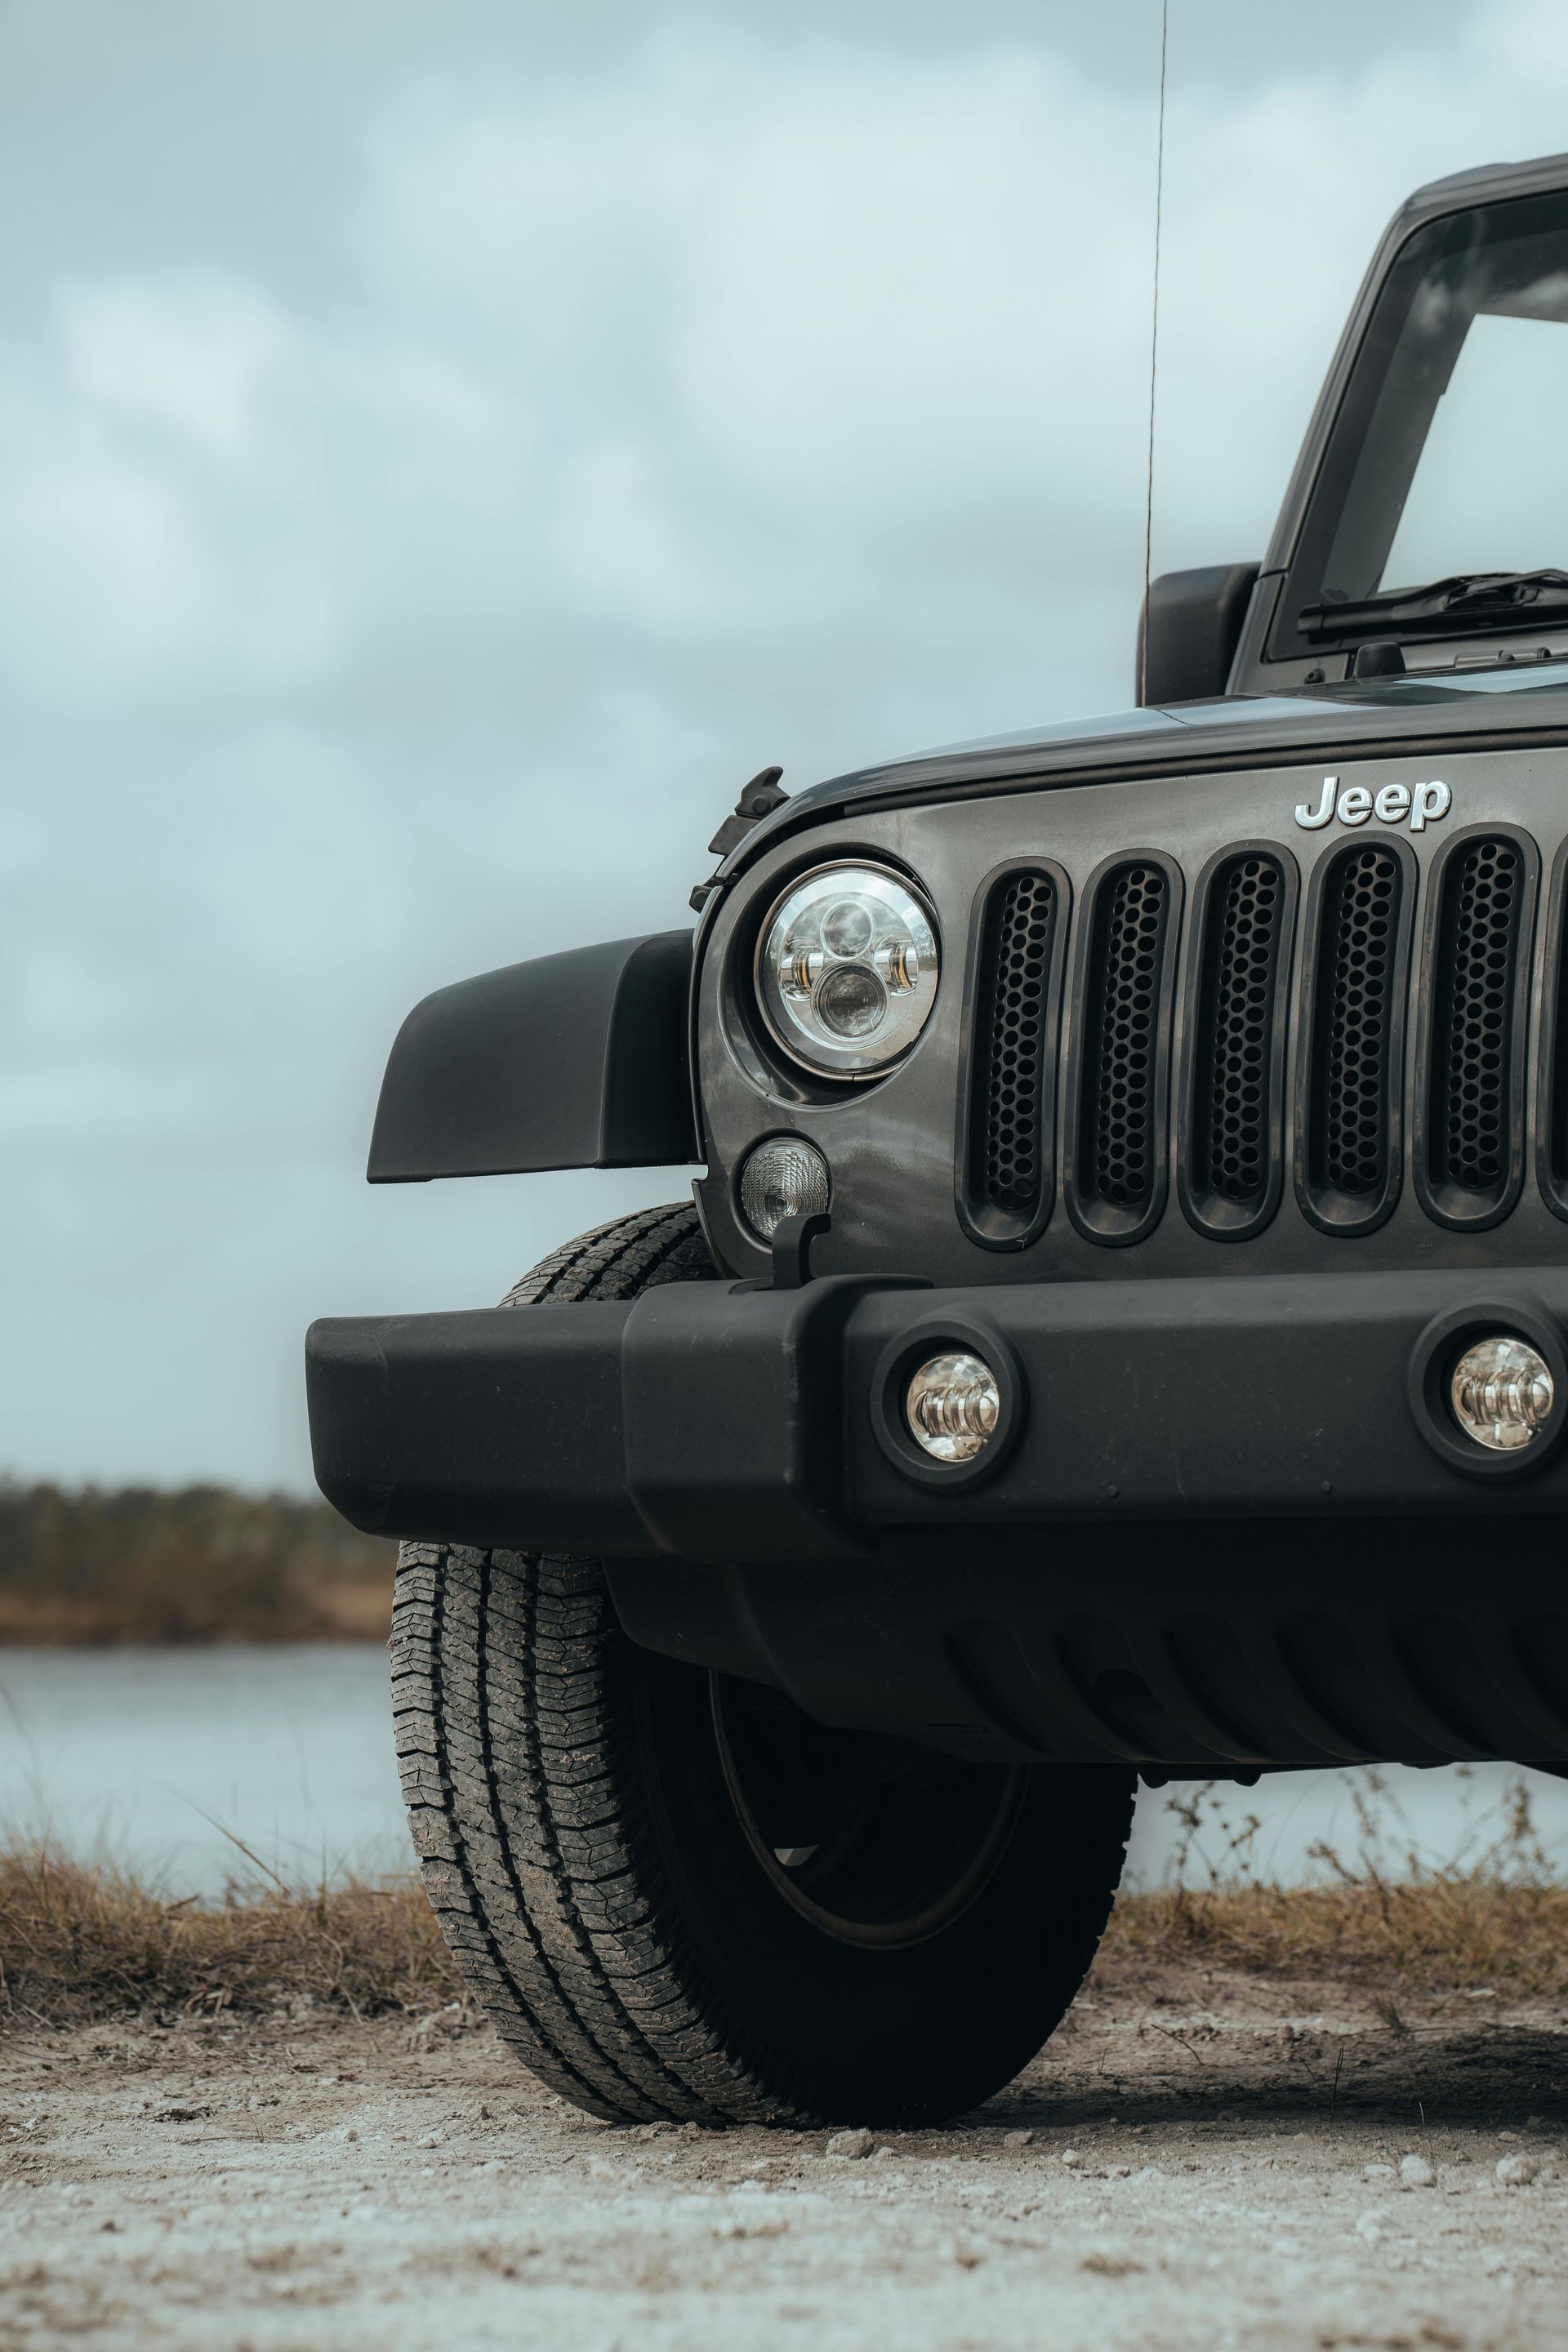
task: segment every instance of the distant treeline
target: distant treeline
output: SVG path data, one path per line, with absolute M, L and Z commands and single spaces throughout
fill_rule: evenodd
M 290 1641 L 383 1636 L 389 1624 L 395 1546 L 354 1532 L 324 1504 L 279 1496 L 256 1497 L 216 1486 L 68 1491 L 53 1486 L 0 1483 L 0 1642 L 90 1644 Z

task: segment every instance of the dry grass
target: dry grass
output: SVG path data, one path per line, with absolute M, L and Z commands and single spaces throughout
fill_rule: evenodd
M 1397 1990 L 1489 1990 L 1502 1997 L 1568 1997 L 1568 1889 L 1538 1836 L 1522 1780 L 1471 1829 L 1468 1851 L 1441 1868 L 1425 1864 L 1406 1843 L 1398 1806 L 1380 1774 L 1368 1772 L 1347 1784 L 1361 1841 L 1353 1864 L 1325 1845 L 1311 1849 L 1324 1882 L 1292 1889 L 1258 1879 L 1251 1858 L 1258 1819 L 1238 1812 L 1236 1789 L 1209 1783 L 1171 1801 L 1184 1832 L 1173 1862 L 1177 1885 L 1119 1896 L 1100 1958 L 1107 1968 L 1203 1964 L 1284 1978 L 1320 1977 L 1363 1985 L 1397 2017 Z M 112 1864 L 68 1860 L 44 1844 L 0 1843 L 0 2021 L 77 2023 L 136 2012 L 263 2011 L 300 1996 L 358 2015 L 433 2010 L 464 1995 L 416 1879 L 295 1889 L 261 1875 L 219 1900 L 170 1900 L 155 1886 Z
M 1568 1885 L 1505 1882 L 1487 1874 L 1468 1874 L 1391 1883 L 1371 1878 L 1294 1889 L 1256 1885 L 1159 1890 L 1122 1896 L 1116 1906 L 1102 1950 L 1105 1961 L 1168 1962 L 1183 1960 L 1283 1976 L 1323 1976 L 1436 1990 L 1488 1988 L 1504 1995 L 1568 1994 Z
M 363 2016 L 391 2010 L 426 2011 L 459 1997 L 460 1987 L 422 1890 L 413 1879 L 378 1886 L 353 1884 L 302 1893 L 274 1886 L 235 1890 L 223 1902 L 166 1901 L 157 1890 L 120 1869 L 60 1860 L 45 1848 L 13 1846 L 0 1851 L 0 2021 L 71 2024 L 133 2012 L 259 2011 L 301 1996 Z
M 300 1995 L 357 2015 L 427 2011 L 461 1997 L 462 1987 L 416 1880 L 295 1891 L 274 1887 L 233 1890 L 223 1902 L 168 1901 L 148 1885 L 114 1867 L 59 1860 L 43 1849 L 0 1850 L 0 2022 L 71 2024 L 140 2012 L 262 2011 Z M 1374 1878 L 1291 1890 L 1257 1885 L 1132 1893 L 1119 1899 L 1100 1955 L 1103 1965 L 1197 1963 L 1286 1977 L 1321 1976 L 1391 1988 L 1489 1989 L 1501 1995 L 1568 1995 L 1568 1885 L 1509 1883 L 1480 1873 L 1387 1884 Z
M 1231 1784 L 1201 1783 L 1169 1801 L 1183 1832 L 1173 1858 L 1172 1886 L 1120 1896 L 1102 1950 L 1106 1962 L 1198 1962 L 1266 1974 L 1315 1976 L 1433 1990 L 1485 1989 L 1517 1996 L 1568 1994 L 1568 1887 L 1536 1829 L 1530 1785 L 1520 1777 L 1497 1803 L 1478 1816 L 1468 1812 L 1460 1768 L 1453 1857 L 1436 1865 L 1421 1855 L 1385 1775 L 1373 1768 L 1343 1779 L 1357 1838 L 1353 1859 L 1324 1843 L 1309 1848 L 1321 1882 L 1287 1888 L 1258 1875 L 1254 1856 L 1260 1818 L 1242 1810 L 1244 1792 Z

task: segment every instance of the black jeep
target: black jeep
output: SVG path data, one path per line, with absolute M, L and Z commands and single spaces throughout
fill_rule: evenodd
M 323 1490 L 357 1527 L 404 1538 L 394 1643 L 396 1726 L 416 1842 L 440 1922 L 471 1983 L 528 2066 L 581 2106 L 616 2118 L 918 2120 L 994 2092 L 1042 2044 L 1073 1998 L 1113 1898 L 1136 1783 L 1375 1759 L 1512 1759 L 1568 1770 L 1568 157 L 1462 175 L 1413 197 L 1384 236 L 1329 373 L 1266 561 L 1157 579 L 1142 616 L 1134 713 L 907 759 L 785 796 L 766 771 L 720 830 L 695 928 L 527 961 L 438 992 L 412 1013 L 391 1053 L 370 1156 L 373 1182 L 567 1168 L 700 1165 L 694 1202 L 636 1214 L 561 1248 L 492 1310 L 321 1322 L 308 1342 L 315 1464 Z

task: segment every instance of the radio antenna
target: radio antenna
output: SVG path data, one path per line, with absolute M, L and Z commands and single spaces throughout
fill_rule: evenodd
M 1163 181 L 1168 37 L 1169 0 L 1162 0 L 1162 30 L 1159 86 L 1156 185 L 1151 335 L 1151 354 L 1143 575 L 1143 625 L 1141 633 L 1140 703 L 1147 704 L 1149 616 L 1148 608 L 1152 565 L 1152 530 L 1157 368 L 1159 291 L 1163 210 Z

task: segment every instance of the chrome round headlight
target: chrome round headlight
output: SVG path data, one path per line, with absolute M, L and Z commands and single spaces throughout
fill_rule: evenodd
M 932 915 L 921 898 L 894 875 L 874 866 L 826 867 L 804 877 L 778 900 L 763 924 L 757 961 L 757 994 L 769 1028 L 784 1053 L 814 1072 L 853 1077 L 877 1073 L 910 1050 L 933 1007 L 939 975 L 939 960 Z

